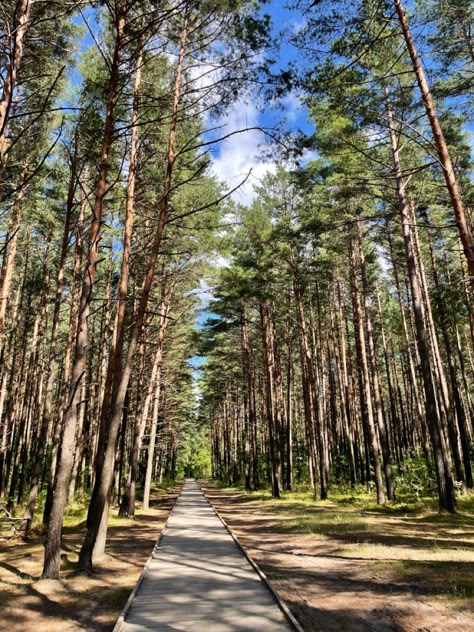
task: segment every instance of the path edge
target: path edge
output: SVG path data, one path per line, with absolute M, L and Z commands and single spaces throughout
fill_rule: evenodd
M 148 568 L 153 558 L 154 553 L 160 544 L 163 536 L 168 526 L 168 522 L 175 507 L 180 494 L 177 495 L 169 514 L 161 530 L 157 540 L 154 545 L 151 553 L 147 559 L 143 568 L 128 598 L 126 603 L 121 612 L 111 632 L 121 632 L 127 615 L 140 586 L 144 579 Z
M 232 529 L 222 517 L 212 503 L 203 489 L 201 483 L 197 481 L 199 487 L 210 506 L 218 518 L 222 523 L 236 544 L 259 577 L 263 583 L 268 589 L 272 595 L 280 609 L 283 613 L 293 629 L 297 632 L 306 632 L 291 612 L 288 606 L 282 598 L 281 598 L 273 584 L 249 554 L 245 548 L 240 542 L 238 538 Z M 118 632 L 118 630 L 114 630 L 113 632 Z

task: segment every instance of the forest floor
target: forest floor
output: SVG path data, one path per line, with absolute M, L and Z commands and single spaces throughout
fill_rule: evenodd
M 175 502 L 179 489 L 158 490 L 152 500 L 150 510 L 145 513 L 139 510 L 134 520 L 117 518 L 116 511 L 110 516 L 105 559 L 96 565 L 94 574 L 89 577 L 77 568 L 78 553 L 85 530 L 85 510 L 82 504 L 68 509 L 64 530 L 61 581 L 40 580 L 44 549 L 44 536 L 39 534 L 30 536 L 27 542 L 19 539 L 0 540 L 0 608 L 1 616 L 0 629 L 12 632 L 42 632 L 97 631 L 104 632 L 112 629 L 133 588 Z
M 268 577 L 287 604 L 306 632 L 465 632 L 474 630 L 474 526 L 473 497 L 461 499 L 458 516 L 447 516 L 421 508 L 377 508 L 364 501 L 341 497 L 334 501 L 312 501 L 309 494 L 288 494 L 280 500 L 273 500 L 268 493 L 247 493 L 243 490 L 221 489 L 206 483 L 206 494 L 242 544 Z

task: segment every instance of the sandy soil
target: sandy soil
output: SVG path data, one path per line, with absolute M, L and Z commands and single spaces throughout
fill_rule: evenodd
M 426 519 L 414 516 L 389 516 L 369 512 L 361 518 L 360 512 L 355 512 L 353 525 L 349 510 L 332 507 L 309 507 L 303 509 L 309 520 L 321 522 L 321 531 L 315 533 L 301 532 L 301 525 L 295 528 L 295 515 L 301 516 L 301 506 L 275 508 L 266 501 L 254 500 L 248 495 L 207 487 L 206 492 L 210 500 L 238 537 L 241 542 L 272 582 L 306 632 L 465 632 L 474 630 L 474 615 L 471 589 L 474 577 L 474 518 L 461 516 L 456 528 L 436 522 L 436 517 Z M 342 529 L 337 520 L 339 510 L 343 515 Z
M 40 579 L 44 549 L 42 536 L 33 536 L 26 542 L 19 540 L 0 541 L 0 630 L 11 632 L 32 632 L 107 631 L 112 629 L 155 543 L 176 499 L 176 491 L 167 494 L 163 493 L 152 502 L 152 507 L 146 514 L 140 513 L 135 520 L 111 520 L 106 556 L 96 567 L 95 573 L 90 577 L 78 571 L 76 565 L 77 555 L 84 531 L 84 525 L 64 529 L 63 565 L 61 582 Z

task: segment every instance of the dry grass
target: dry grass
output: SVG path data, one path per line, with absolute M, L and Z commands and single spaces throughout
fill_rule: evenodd
M 61 582 L 40 580 L 44 549 L 44 536 L 38 531 L 26 541 L 17 539 L 0 542 L 0 605 L 2 612 L 2 629 L 23 632 L 67 632 L 75 630 L 105 631 L 111 630 L 133 587 L 174 503 L 178 489 L 157 492 L 151 508 L 147 513 L 138 510 L 136 520 L 119 518 L 113 511 L 109 521 L 108 543 L 105 558 L 98 564 L 92 577 L 85 575 L 78 566 L 78 554 L 85 528 L 85 504 L 77 503 L 69 507 L 64 522 Z
M 459 513 L 455 516 L 438 514 L 431 499 L 414 503 L 403 500 L 383 508 L 374 505 L 372 496 L 364 492 L 359 495 L 336 493 L 327 501 L 315 501 L 309 490 L 301 489 L 278 500 L 272 499 L 268 492 L 247 493 L 243 490 L 219 489 L 209 487 L 209 495 L 222 515 L 285 598 L 307 632 L 339 632 L 345 628 L 352 631 L 443 632 L 448 629 L 462 632 L 474 629 L 474 496 L 459 498 Z

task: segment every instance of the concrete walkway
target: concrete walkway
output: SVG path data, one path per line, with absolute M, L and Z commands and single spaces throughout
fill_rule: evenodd
M 164 632 L 258 632 L 290 632 L 290 627 L 271 594 L 218 518 L 195 481 L 187 478 L 176 505 L 171 514 L 159 544 L 155 549 L 120 630 L 124 632 L 135 632 L 149 630 Z

